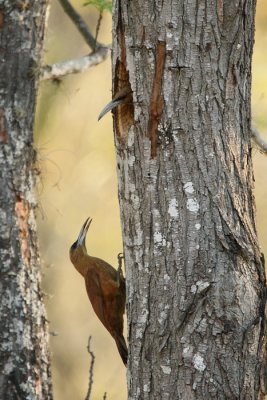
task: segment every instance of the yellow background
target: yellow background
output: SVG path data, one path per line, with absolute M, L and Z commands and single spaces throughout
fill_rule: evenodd
M 69 260 L 69 247 L 76 239 L 82 224 L 88 216 L 93 217 L 87 240 L 87 249 L 93 255 L 98 256 L 117 267 L 117 255 L 122 249 L 121 235 L 117 193 L 116 171 L 111 114 L 98 123 L 97 117 L 101 109 L 111 99 L 111 68 L 110 56 L 107 61 L 81 74 L 64 77 L 60 84 L 51 81 L 42 83 L 39 92 L 35 132 L 35 142 L 38 155 L 38 167 L 42 170 L 38 187 L 40 244 L 43 263 L 43 282 L 50 325 L 50 332 L 58 333 L 58 337 L 51 335 L 50 342 L 52 351 L 54 392 L 56 400 L 76 400 L 83 399 L 87 391 L 90 359 L 86 349 L 88 336 L 92 335 L 91 346 L 96 357 L 94 373 L 93 400 L 103 399 L 104 391 L 108 393 L 108 400 L 126 400 L 126 373 L 113 340 L 97 319 L 92 310 L 85 289 L 83 279 L 75 270 Z M 267 101 L 266 97 L 267 77 L 267 3 L 263 0 L 258 0 L 257 11 L 256 39 L 253 62 L 253 95 L 252 99 L 254 123 L 267 139 Z M 45 62 L 50 63 L 87 54 L 90 50 L 70 20 L 64 14 L 56 0 L 52 2 L 45 47 Z M 257 208 L 258 229 L 263 250 L 267 250 L 266 214 L 267 176 L 267 158 L 255 149 L 253 155 L 256 179 L 255 192 Z M 98 15 L 92 7 L 82 7 L 82 1 L 71 1 L 94 32 Z M 106 13 L 102 22 L 99 39 L 103 43 L 111 43 L 111 16 Z

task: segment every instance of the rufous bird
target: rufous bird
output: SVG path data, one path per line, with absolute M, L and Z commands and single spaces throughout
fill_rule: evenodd
M 93 308 L 96 314 L 102 323 L 114 339 L 123 362 L 126 366 L 127 362 L 128 351 L 123 334 L 123 315 L 125 311 L 126 293 L 125 279 L 121 269 L 121 259 L 119 254 L 119 266 L 118 270 L 114 269 L 110 264 L 99 258 L 88 255 L 85 242 L 87 232 L 93 219 L 88 218 L 83 225 L 77 240 L 73 244 L 70 249 L 70 260 L 79 273 L 84 277 L 87 293 Z
M 127 86 L 125 87 L 124 87 L 116 93 L 112 100 L 106 105 L 100 113 L 98 119 L 98 121 L 106 114 L 110 111 L 115 108 L 119 105 L 128 103 L 132 103 L 132 91 L 130 87 L 131 86 Z

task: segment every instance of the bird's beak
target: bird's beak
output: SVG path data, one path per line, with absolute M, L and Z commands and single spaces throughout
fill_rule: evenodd
M 103 109 L 100 113 L 98 119 L 98 121 L 107 113 L 119 105 L 122 104 L 129 102 L 129 95 L 133 94 L 132 93 L 132 91 L 130 87 L 128 86 L 124 87 L 123 87 Z
M 77 242 L 78 245 L 80 246 L 85 245 L 85 243 L 86 235 L 92 221 L 92 217 L 91 219 L 89 216 L 83 225 L 78 237 Z
M 106 114 L 110 111 L 116 107 L 124 101 L 123 99 L 113 99 L 106 105 L 100 113 L 98 119 L 98 121 Z

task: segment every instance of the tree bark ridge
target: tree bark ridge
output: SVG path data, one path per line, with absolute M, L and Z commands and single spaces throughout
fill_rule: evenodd
M 1 55 L 0 72 L 0 89 L 1 93 L 0 104 L 0 188 L 0 252 L 1 266 L 0 343 L 0 398 L 5 400 L 24 399 L 52 399 L 50 360 L 48 349 L 48 328 L 42 293 L 40 285 L 41 275 L 37 241 L 35 213 L 37 205 L 35 190 L 36 167 L 35 162 L 36 155 L 33 146 L 33 129 L 36 93 L 38 82 L 39 63 L 43 42 L 47 5 L 47 1 L 31 2 L 7 1 L 2 6 L 0 12 L 3 17 L 0 29 Z
M 115 139 L 117 155 L 120 204 L 125 256 L 128 298 L 129 346 L 128 377 L 129 399 L 263 399 L 265 391 L 266 319 L 264 312 L 266 301 L 266 289 L 264 267 L 256 232 L 251 149 L 251 62 L 254 32 L 255 1 L 251 0 L 236 4 L 230 0 L 213 2 L 208 5 L 201 0 L 160 2 L 118 0 L 114 3 L 113 22 L 113 76 L 116 84 L 116 66 L 122 59 L 120 32 L 124 33 L 126 53 L 124 65 L 133 91 L 134 119 L 126 128 L 123 144 L 118 138 L 121 114 L 115 113 Z M 151 158 L 151 142 L 148 131 L 152 94 L 157 62 L 157 45 L 160 41 L 166 43 L 166 57 L 161 90 L 164 106 L 156 127 L 157 145 L 155 156 Z

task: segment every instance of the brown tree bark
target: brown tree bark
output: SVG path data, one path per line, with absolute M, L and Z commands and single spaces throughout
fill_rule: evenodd
M 167 2 L 142 0 L 118 0 L 114 2 L 113 21 L 113 93 L 129 84 L 133 92 L 133 102 L 119 106 L 114 115 L 115 140 L 117 155 L 120 205 L 123 230 L 128 299 L 129 356 L 128 369 L 129 399 L 262 399 L 266 390 L 266 289 L 263 257 L 259 246 L 255 224 L 255 206 L 253 194 L 253 175 L 251 149 L 251 63 L 254 33 L 255 0 L 234 2 L 230 0 L 209 2 L 180 0 Z
M 0 292 L 0 398 L 5 400 L 24 399 L 52 399 L 50 364 L 48 348 L 48 329 L 40 282 L 40 262 L 37 245 L 35 211 L 37 205 L 34 191 L 35 175 L 35 154 L 33 146 L 33 126 L 38 78 L 38 68 L 43 43 L 47 1 L 16 1 L 6 0 L 0 3 L 0 222 L 0 271 L 1 275 Z

